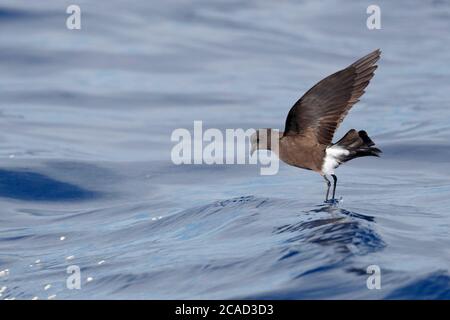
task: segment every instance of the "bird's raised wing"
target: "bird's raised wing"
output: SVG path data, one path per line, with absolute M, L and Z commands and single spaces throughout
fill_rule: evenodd
M 286 121 L 284 135 L 299 135 L 308 133 L 316 136 L 318 143 L 326 145 L 331 143 L 335 131 L 353 105 L 358 102 L 373 75 L 377 67 L 375 64 L 380 57 L 381 52 L 379 49 L 362 58 L 357 61 L 348 67 L 329 76 L 319 82 L 304 94 L 294 105 L 289 112 Z

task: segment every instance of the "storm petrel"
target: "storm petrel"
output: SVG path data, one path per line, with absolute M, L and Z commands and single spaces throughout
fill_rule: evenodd
M 294 105 L 290 110 L 286 120 L 284 133 L 269 129 L 259 129 L 251 136 L 252 153 L 257 150 L 271 150 L 276 153 L 281 160 L 290 165 L 304 169 L 312 170 L 322 175 L 326 182 L 327 186 L 325 201 L 328 202 L 331 183 L 327 175 L 331 176 L 334 180 L 332 198 L 334 202 L 337 180 L 335 169 L 341 164 L 355 158 L 367 156 L 379 156 L 381 150 L 375 147 L 373 142 L 364 130 L 359 131 L 352 129 L 345 134 L 340 140 L 333 144 L 332 141 L 334 133 L 349 111 L 359 100 L 374 74 L 377 67 L 376 63 L 379 59 L 382 52 L 378 49 L 358 60 L 346 68 L 327 77 L 319 82 L 305 93 Z M 278 139 L 278 145 L 272 146 L 271 139 Z

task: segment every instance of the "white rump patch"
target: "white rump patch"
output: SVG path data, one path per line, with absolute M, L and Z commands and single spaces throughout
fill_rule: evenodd
M 322 173 L 325 174 L 329 175 L 334 174 L 334 169 L 335 169 L 340 165 L 340 161 L 339 159 L 343 156 L 347 156 L 350 152 L 347 150 L 341 147 L 334 145 L 333 146 L 326 148 L 326 154 L 322 167 Z

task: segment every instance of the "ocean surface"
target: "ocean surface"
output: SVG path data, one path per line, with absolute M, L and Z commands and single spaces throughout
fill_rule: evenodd
M 45 1 L 3 0 L 0 4 L 0 299 L 363 299 L 450 299 L 450 3 L 446 1 L 376 1 L 381 9 L 381 30 L 368 30 L 366 9 L 374 1 L 236 1 L 232 0 L 158 1 L 75 1 L 81 7 L 81 30 L 66 29 L 67 8 L 73 1 Z M 304 92 L 322 78 L 341 69 L 378 47 L 383 51 L 379 67 L 362 100 L 352 110 L 334 137 L 339 138 L 351 128 L 365 129 L 383 152 L 382 157 L 356 159 L 337 169 L 339 204 L 324 204 L 325 183 L 318 174 L 281 164 L 278 175 L 260 176 L 259 165 L 173 165 L 171 133 L 179 127 L 193 131 L 193 121 L 202 120 L 204 128 L 276 128 L 282 130 L 288 109 Z M 381 288 L 369 290 L 367 267 L 375 265 L 381 269 Z M 66 286 L 71 265 L 80 268 L 81 289 L 70 289 Z

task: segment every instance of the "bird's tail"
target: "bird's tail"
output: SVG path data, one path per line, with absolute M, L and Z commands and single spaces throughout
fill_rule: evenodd
M 379 154 L 383 152 L 374 146 L 375 144 L 369 137 L 365 131 L 357 131 L 354 129 L 349 130 L 339 141 L 334 144 L 335 145 L 349 151 L 347 155 L 344 155 L 339 159 L 341 163 L 348 161 L 355 158 L 369 156 L 374 156 L 379 157 Z

